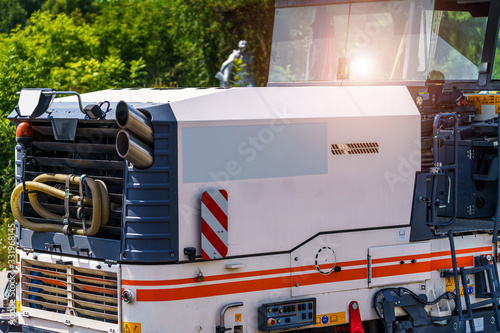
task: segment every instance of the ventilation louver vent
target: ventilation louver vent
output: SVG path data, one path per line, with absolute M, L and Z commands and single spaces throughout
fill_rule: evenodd
M 379 153 L 379 146 L 377 142 L 372 142 L 370 143 L 358 143 L 336 144 L 331 144 L 331 150 L 333 155 L 359 154 L 368 154 Z
M 110 197 L 110 215 L 108 223 L 100 228 L 98 234 L 94 237 L 119 239 L 121 234 L 121 227 L 123 192 L 123 183 L 124 161 L 118 155 L 115 148 L 115 139 L 119 129 L 114 121 L 100 121 L 100 123 L 79 121 L 74 141 L 58 141 L 54 138 L 54 134 L 50 121 L 43 119 L 37 119 L 32 122 L 34 134 L 34 140 L 32 144 L 32 148 L 27 151 L 24 179 L 30 181 L 41 174 L 50 173 L 81 175 L 85 174 L 90 178 L 102 180 L 106 184 Z M 50 196 L 40 195 L 39 199 L 45 209 L 57 215 L 61 216 L 65 214 L 64 201 Z M 23 214 L 31 221 L 37 223 L 58 223 L 58 221 L 43 219 L 33 209 L 25 195 Z M 77 206 L 70 205 L 70 215 L 76 217 L 77 212 Z M 86 213 L 89 221 L 91 214 L 91 209 L 85 209 Z M 71 189 L 77 195 L 78 189 Z
M 22 260 L 22 304 L 27 307 L 110 323 L 118 323 L 118 299 L 117 274 L 112 272 L 74 267 L 70 265 L 54 264 L 28 260 Z

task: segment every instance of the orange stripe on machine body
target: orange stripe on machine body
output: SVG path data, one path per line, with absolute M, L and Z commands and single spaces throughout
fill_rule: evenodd
M 368 279 L 368 267 L 347 269 L 327 275 L 319 274 L 315 265 L 283 268 L 209 276 L 205 276 L 204 282 L 197 282 L 195 277 L 167 280 L 122 280 L 122 285 L 151 287 L 158 286 L 180 286 L 176 288 L 154 289 L 137 289 L 137 301 L 145 302 L 172 301 L 196 298 L 287 288 L 297 283 L 301 286 Z M 372 264 L 379 264 L 400 261 L 409 261 L 406 263 L 371 267 L 373 278 L 423 273 L 440 269 L 452 269 L 451 251 L 441 251 L 439 252 L 425 253 L 385 258 L 377 258 L 372 260 Z M 457 255 L 470 254 L 481 252 L 491 251 L 491 245 L 477 248 L 461 249 L 456 251 Z M 353 260 L 355 261 L 340 262 L 336 264 L 343 268 L 363 265 L 367 265 L 367 260 Z M 458 266 L 473 266 L 473 255 L 457 257 Z M 410 259 L 432 259 L 430 260 L 410 263 Z M 198 285 L 183 287 L 179 285 L 198 283 Z M 250 278 L 242 281 L 224 281 L 231 279 L 242 279 Z M 281 277 L 268 277 L 276 274 L 287 274 Z M 320 266 L 323 268 L 332 268 L 333 264 Z M 450 256 L 449 258 L 435 259 L 444 256 Z M 207 282 L 217 282 L 221 283 L 205 284 Z
M 451 269 L 453 267 L 451 257 L 446 259 L 432 260 L 431 263 L 431 270 L 447 269 Z M 457 267 L 465 267 L 472 266 L 474 265 L 473 260 L 473 256 L 468 256 L 464 257 L 457 257 Z
M 472 248 L 455 250 L 457 255 L 464 254 L 479 252 L 489 251 L 493 250 L 491 246 L 483 246 L 485 247 Z M 447 256 L 451 256 L 451 251 L 442 251 L 440 252 L 432 252 L 431 256 L 434 257 Z
M 314 273 L 294 276 L 291 281 L 289 276 L 272 278 L 231 282 L 221 284 L 203 285 L 180 288 L 168 289 L 137 289 L 137 301 L 149 302 L 160 301 L 171 301 L 205 297 L 225 295 L 239 293 L 261 291 L 284 288 L 289 288 L 292 284 L 299 283 L 300 286 L 328 283 L 356 280 L 367 278 L 367 268 L 360 268 L 358 269 L 344 270 L 335 274 L 325 275 Z
M 219 275 L 207 276 L 204 277 L 204 281 L 207 282 L 222 280 L 268 275 L 305 271 L 316 270 L 315 265 L 310 265 L 308 266 L 303 266 L 290 268 L 286 268 L 266 270 Z M 122 285 L 135 286 L 165 286 L 187 284 L 197 282 L 196 277 L 187 278 L 168 280 L 130 280 L 126 279 L 122 280 Z M 337 263 L 337 265 L 343 268 L 348 267 L 367 264 L 367 260 L 355 260 L 357 261 L 352 261 Z M 320 268 L 325 269 L 334 267 L 332 265 L 321 265 Z
M 241 281 L 235 282 L 229 282 L 221 284 L 202 285 L 189 287 L 170 289 L 139 289 L 136 291 L 137 297 L 137 301 L 147 302 L 168 301 L 172 301 L 215 296 L 232 294 L 277 289 L 290 287 L 290 279 L 287 275 L 286 277 L 279 277 L 263 279 Z
M 377 258 L 372 260 L 372 264 L 386 263 L 396 261 L 403 261 L 415 259 L 430 259 L 432 254 L 428 253 L 423 253 L 425 254 L 408 255 L 396 257 L 382 258 Z
M 376 278 L 393 276 L 400 275 L 413 274 L 429 272 L 431 266 L 429 261 L 425 262 L 421 262 L 401 264 L 390 265 L 386 266 L 372 267 L 372 278 Z
M 348 267 L 363 265 L 367 265 L 367 260 L 354 260 L 356 261 L 337 262 L 336 265 L 343 268 Z M 306 266 L 293 267 L 291 272 L 300 272 L 304 271 L 317 270 L 316 266 L 314 265 L 310 265 Z M 320 268 L 325 270 L 333 268 L 333 264 L 329 264 L 325 265 L 319 265 Z
M 367 267 L 361 268 L 345 270 L 341 270 L 340 272 L 335 272 L 331 274 L 325 275 L 314 273 L 292 276 L 292 285 L 299 284 L 299 286 L 319 284 L 339 282 L 350 281 L 354 280 L 367 279 Z
M 221 275 L 205 276 L 204 279 L 205 282 L 240 278 L 251 277 L 266 275 L 279 274 L 290 273 L 291 269 L 289 268 L 282 268 L 280 269 L 274 269 L 262 271 L 242 272 L 243 273 L 225 274 Z M 187 278 L 168 280 L 122 280 L 122 285 L 137 286 L 161 286 L 178 285 L 192 283 L 197 283 L 196 276 L 191 278 Z

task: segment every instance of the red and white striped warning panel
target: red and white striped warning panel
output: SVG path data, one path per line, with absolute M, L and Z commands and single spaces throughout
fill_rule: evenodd
M 227 255 L 228 249 L 228 196 L 226 190 L 212 190 L 204 192 L 201 197 L 201 212 L 202 234 L 201 239 L 202 257 L 206 260 L 221 258 L 223 258 Z

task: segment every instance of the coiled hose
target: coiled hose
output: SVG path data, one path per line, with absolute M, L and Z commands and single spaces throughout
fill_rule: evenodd
M 424 306 L 427 305 L 434 305 L 444 299 L 454 299 L 455 307 L 452 311 L 453 314 L 457 312 L 458 307 L 458 303 L 457 296 L 451 292 L 446 292 L 441 295 L 432 301 L 428 301 L 422 298 L 414 292 L 406 288 L 402 287 L 391 287 L 387 288 L 384 288 L 376 292 L 373 298 L 373 307 L 377 315 L 382 322 L 384 326 L 386 332 L 388 331 L 386 326 L 387 324 L 384 318 L 383 309 L 383 303 L 379 298 L 381 295 L 384 299 L 386 297 L 382 294 L 387 291 L 395 294 L 400 297 L 404 294 L 408 294 Z
M 43 218 L 63 222 L 65 217 L 53 213 L 49 211 L 40 204 L 37 196 L 37 192 L 42 192 L 57 198 L 64 200 L 66 192 L 46 184 L 46 182 L 66 183 L 69 175 L 69 184 L 82 186 L 80 184 L 83 180 L 79 176 L 60 174 L 43 174 L 38 176 L 32 181 L 28 181 L 15 187 L 11 196 L 11 209 L 16 220 L 25 228 L 38 232 L 64 232 L 65 225 L 53 223 L 37 223 L 29 221 L 22 213 L 19 207 L 19 197 L 24 191 L 24 187 L 29 191 L 28 195 L 30 203 L 34 210 Z M 71 227 L 72 234 L 91 236 L 96 234 L 102 225 L 106 225 L 109 218 L 110 206 L 109 195 L 105 184 L 100 180 L 95 180 L 86 176 L 85 181 L 91 191 L 92 197 L 91 199 L 85 196 L 82 199 L 80 196 L 69 193 L 69 202 L 76 203 L 81 200 L 85 205 L 92 206 L 92 218 L 90 222 L 91 226 L 85 230 L 84 221 L 77 219 L 69 219 L 69 224 L 74 223 L 82 223 L 82 228 Z

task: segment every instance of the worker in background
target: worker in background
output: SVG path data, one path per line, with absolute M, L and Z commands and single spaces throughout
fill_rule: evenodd
M 253 55 L 251 51 L 248 51 L 248 42 L 245 40 L 241 40 L 238 44 L 238 50 L 234 50 L 228 58 L 222 65 L 215 77 L 220 81 L 220 87 L 230 87 L 234 86 L 243 87 L 250 87 L 254 86 L 251 70 L 253 59 Z

